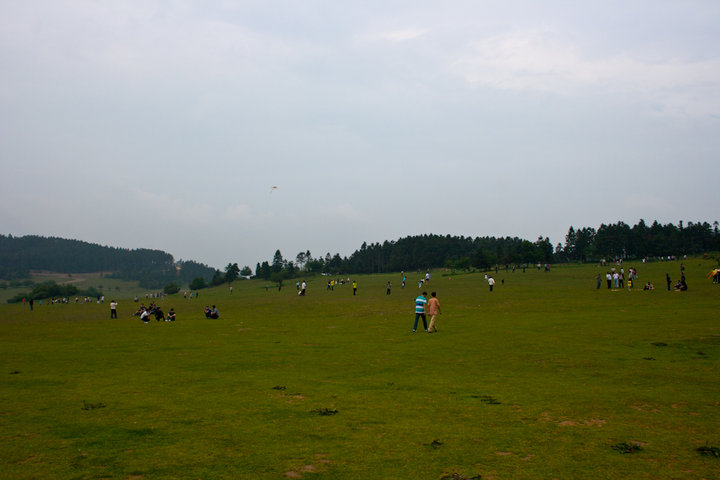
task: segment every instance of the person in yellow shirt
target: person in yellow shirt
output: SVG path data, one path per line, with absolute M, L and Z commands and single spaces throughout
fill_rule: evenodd
M 428 302 L 428 313 L 430 316 L 430 322 L 428 330 L 427 329 L 428 333 L 433 333 L 438 331 L 435 325 L 435 319 L 437 315 L 442 313 L 440 307 L 439 301 L 436 296 L 436 292 L 432 292 L 430 300 Z

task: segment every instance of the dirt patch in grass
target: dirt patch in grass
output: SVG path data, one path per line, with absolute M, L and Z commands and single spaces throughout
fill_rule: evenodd
M 291 470 L 284 472 L 284 476 L 287 478 L 297 478 L 295 479 L 303 478 L 304 473 L 305 474 L 319 473 L 322 470 L 317 466 L 313 464 L 306 464 Z M 322 454 L 318 453 L 314 455 L 316 462 L 325 465 L 332 462 L 328 459 L 328 454 Z
M 481 476 L 479 475 L 470 477 L 466 477 L 458 473 L 453 473 L 451 474 L 445 475 L 439 480 L 480 480 Z
M 580 424 L 574 421 L 566 420 L 558 423 L 559 426 L 576 426 Z
M 577 421 L 566 420 L 558 422 L 558 426 L 597 426 L 601 427 L 608 422 L 604 420 L 600 419 L 587 419 L 589 420 Z
M 636 405 L 631 405 L 630 408 L 643 412 L 655 413 L 659 413 L 661 412 L 657 407 L 656 409 L 653 405 L 647 404 L 634 404 Z

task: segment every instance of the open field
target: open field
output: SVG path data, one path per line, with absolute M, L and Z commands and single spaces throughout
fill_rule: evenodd
M 0 473 L 0 478 L 236 479 L 435 479 L 449 476 L 506 479 L 720 479 L 720 458 L 700 455 L 698 447 L 720 447 L 720 288 L 704 278 L 712 263 L 694 259 L 685 261 L 688 292 L 666 292 L 663 275 L 679 278 L 680 262 L 637 264 L 640 285 L 652 279 L 657 291 L 594 289 L 598 266 L 557 266 L 550 272 L 499 272 L 492 294 L 480 274 L 447 277 L 435 272 L 428 291 L 437 291 L 443 310 L 436 334 L 411 333 L 418 274 L 408 275 L 408 287 L 400 289 L 399 275 L 358 276 L 358 296 L 347 285 L 326 292 L 326 277 L 310 278 L 307 297 L 298 297 L 291 282 L 279 292 L 260 281 L 238 281 L 231 295 L 226 286 L 203 291 L 193 301 L 176 294 L 160 302 L 165 312 L 174 306 L 178 321 L 143 324 L 132 314 L 137 304 L 121 297 L 118 320 L 109 320 L 108 304 L 38 305 L 32 313 L 20 305 L 0 305 Z M 201 313 L 206 304 L 217 304 L 222 318 L 208 321 Z M 624 443 L 642 448 L 625 455 L 612 448 Z M 389 279 L 394 285 L 389 297 L 384 286 Z

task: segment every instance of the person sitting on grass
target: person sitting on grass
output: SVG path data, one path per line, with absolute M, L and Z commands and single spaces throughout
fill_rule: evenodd
M 652 283 L 651 282 L 647 282 L 645 286 L 644 285 L 644 290 L 653 290 L 655 289 Z
M 173 308 L 171 308 L 168 313 L 167 317 L 165 321 L 171 322 L 169 321 L 175 321 L 176 315 L 176 314 Z
M 140 313 L 140 318 L 143 322 L 144 323 L 148 324 L 150 319 L 149 314 L 150 316 L 149 310 L 143 308 L 141 315 Z
M 686 291 L 687 289 L 687 285 L 683 279 L 676 284 L 675 283 L 674 290 L 677 291 Z

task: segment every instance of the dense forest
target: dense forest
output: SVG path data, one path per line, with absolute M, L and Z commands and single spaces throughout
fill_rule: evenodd
M 198 277 L 210 280 L 216 273 L 215 269 L 193 261 L 175 262 L 172 255 L 162 251 L 146 249 L 127 249 L 103 246 L 82 241 L 52 237 L 32 236 L 17 237 L 0 235 L 0 279 L 26 278 L 31 270 L 44 270 L 63 273 L 106 272 L 108 277 L 139 281 L 143 288 L 158 288 L 170 282 L 188 283 Z
M 629 258 L 647 258 L 683 255 L 693 255 L 720 250 L 720 239 L 717 220 L 711 226 L 708 222 L 698 223 L 689 222 L 685 225 L 681 220 L 677 226 L 672 224 L 661 225 L 656 221 L 649 226 L 641 219 L 637 224 L 631 227 L 623 222 L 608 225 L 602 224 L 598 229 L 587 227 L 576 229 L 571 226 L 566 236 L 564 247 L 558 246 L 555 257 L 560 261 L 594 261 L 600 258 L 612 259 Z
M 623 222 L 607 225 L 603 224 L 597 229 L 591 227 L 569 228 L 564 244 L 558 243 L 554 248 L 547 237 L 541 237 L 533 242 L 515 237 L 475 237 L 428 235 L 405 237 L 398 240 L 371 244 L 365 243 L 348 257 L 328 254 L 316 258 L 308 251 L 298 253 L 294 260 L 284 259 L 280 251 L 276 251 L 272 261 L 259 262 L 256 267 L 256 277 L 279 280 L 296 276 L 299 272 L 341 274 L 396 272 L 402 270 L 408 271 L 444 267 L 455 269 L 485 269 L 495 265 L 527 264 L 561 262 L 584 262 L 608 260 L 694 255 L 720 250 L 720 237 L 717 220 L 712 226 L 708 222 L 670 224 L 662 225 L 655 221 L 649 226 L 642 220 L 632 227 Z

